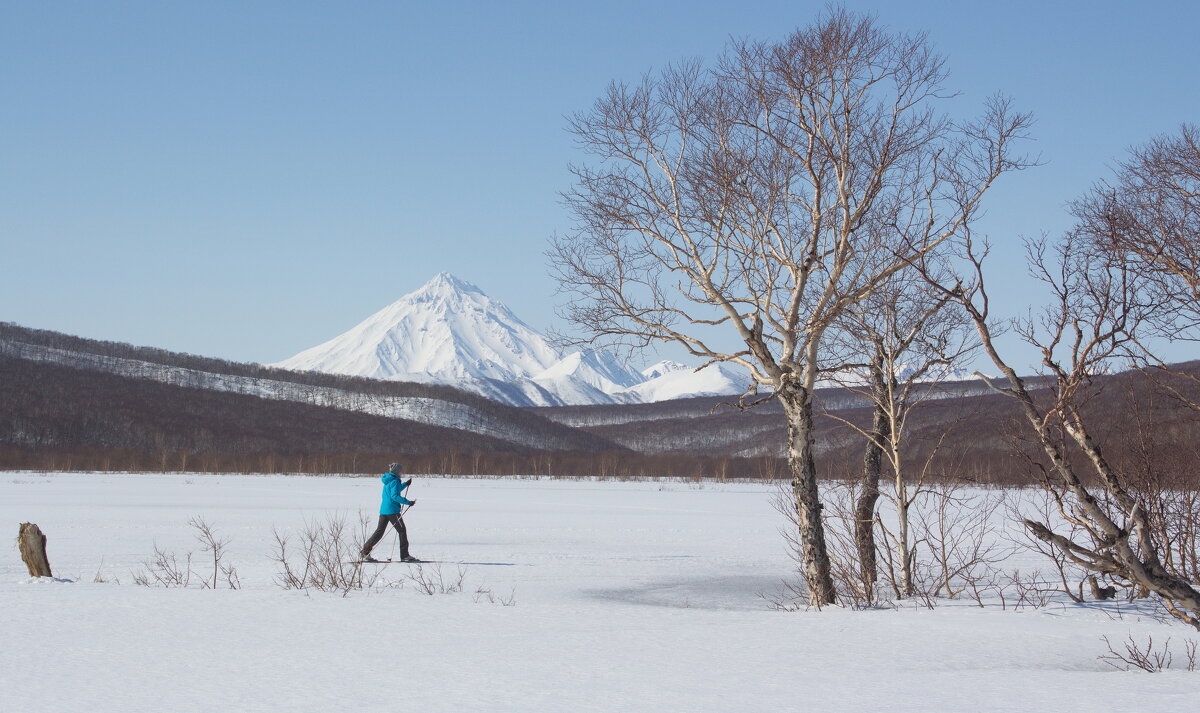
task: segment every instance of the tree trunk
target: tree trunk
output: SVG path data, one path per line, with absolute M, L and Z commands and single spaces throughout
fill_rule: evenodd
M 879 486 L 882 469 L 882 445 L 890 435 L 890 424 L 883 406 L 883 383 L 880 371 L 873 371 L 876 393 L 872 427 L 864 455 L 864 466 L 860 492 L 854 509 L 855 521 L 854 539 L 860 568 L 860 575 L 866 596 L 872 599 L 877 580 L 877 552 L 874 534 L 875 507 L 880 494 Z
M 809 590 L 810 604 L 819 607 L 836 602 L 836 590 L 833 583 L 822 518 L 822 506 L 818 492 L 815 463 L 813 457 L 813 422 L 811 393 L 801 385 L 785 384 L 778 392 L 788 423 L 788 458 L 792 473 L 792 488 L 797 516 L 805 575 Z
M 46 553 L 46 537 L 37 525 L 32 523 L 22 523 L 19 527 L 18 543 L 21 556 L 28 569 L 30 575 L 36 577 L 53 577 Z
M 895 492 L 898 524 L 897 541 L 901 566 L 901 577 L 900 588 L 903 597 L 912 597 L 915 593 L 915 587 L 913 573 L 913 566 L 914 552 L 910 544 L 910 502 L 906 485 L 898 472 L 895 483 Z

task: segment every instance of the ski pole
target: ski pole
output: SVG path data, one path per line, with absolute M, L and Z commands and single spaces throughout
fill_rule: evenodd
M 411 504 L 406 506 L 402 506 L 401 513 L 401 517 L 408 512 L 409 508 L 410 510 L 412 506 Z M 408 490 L 408 494 L 411 495 L 411 482 Z M 412 497 L 408 497 L 409 500 L 412 501 Z
M 406 506 L 401 506 L 400 518 L 403 520 L 404 515 L 411 509 L 412 505 L 410 504 Z M 408 494 L 412 494 L 410 489 Z M 399 533 L 397 533 L 397 538 L 399 538 Z M 406 498 L 411 501 L 411 498 Z M 410 488 L 411 488 L 411 483 Z

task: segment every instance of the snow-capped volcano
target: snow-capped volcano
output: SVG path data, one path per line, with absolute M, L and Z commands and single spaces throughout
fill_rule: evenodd
M 276 365 L 284 368 L 323 371 L 386 379 L 411 379 L 415 376 L 429 377 L 416 380 L 437 381 L 476 378 L 507 380 L 539 373 L 559 361 L 559 354 L 543 337 L 523 322 L 502 303 L 491 299 L 476 286 L 443 272 L 415 291 L 385 307 L 345 333 Z
M 274 365 L 287 369 L 320 371 L 385 379 L 449 384 L 515 405 L 547 405 L 620 402 L 629 399 L 616 395 L 646 379 L 607 353 L 587 350 L 562 356 L 545 337 L 524 323 L 505 304 L 491 298 L 476 286 L 443 271 L 417 290 L 375 313 L 355 327 L 329 341 Z

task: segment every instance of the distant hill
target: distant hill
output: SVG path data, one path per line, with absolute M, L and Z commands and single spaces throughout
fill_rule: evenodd
M 391 460 L 402 456 L 413 472 L 468 474 L 604 474 L 615 477 L 673 474 L 684 477 L 715 471 L 718 465 L 703 457 L 639 455 L 598 435 L 553 421 L 531 410 L 515 408 L 449 387 L 284 370 L 72 336 L 0 322 L 0 468 L 172 470 L 190 469 L 259 472 L 374 472 Z M 719 469 L 733 477 L 763 473 L 759 463 L 721 461 Z
M 771 401 L 746 412 L 732 407 L 733 397 L 700 397 L 649 403 L 517 408 L 446 386 L 291 371 L 70 336 L 0 322 L 0 468 L 194 469 L 258 472 L 373 472 L 389 460 L 402 456 L 416 472 L 544 475 L 783 477 L 786 426 L 779 405 Z M 929 385 L 928 397 L 911 414 L 906 455 L 912 468 L 932 457 L 936 473 L 984 482 L 1027 482 L 1036 475 L 1037 452 L 1030 450 L 1015 403 L 975 380 Z M 1111 459 L 1126 468 L 1159 468 L 1200 477 L 1188 463 L 1200 459 L 1200 421 L 1140 371 L 1098 376 L 1087 412 Z M 861 397 L 844 387 L 817 391 L 816 454 L 821 477 L 857 477 L 865 441 L 847 422 L 866 426 L 872 414 Z M 1200 377 L 1200 361 L 1175 366 Z M 1176 386 L 1194 390 L 1197 384 L 1184 381 Z
M 986 483 L 1030 482 L 1037 477 L 1037 464 L 1043 456 L 1029 444 L 1029 432 L 1014 400 L 991 391 L 979 380 L 930 385 L 930 396 L 915 407 L 907 425 L 906 468 L 922 468 L 930 458 L 934 473 Z M 648 404 L 579 406 L 537 409 L 548 418 L 578 427 L 637 452 L 717 457 L 783 458 L 787 434 L 786 423 L 778 403 L 769 402 L 744 413 L 731 407 L 733 399 L 707 397 Z M 1200 460 L 1200 417 L 1166 393 L 1157 382 L 1166 381 L 1200 401 L 1200 382 L 1135 371 L 1097 376 L 1084 412 L 1110 459 L 1125 469 L 1155 470 L 1200 485 L 1200 471 L 1188 464 Z M 863 399 L 845 388 L 818 389 L 815 423 L 816 456 L 821 477 L 854 478 L 861 472 L 865 444 L 863 436 L 846 422 L 866 428 L 873 413 Z M 1171 365 L 1171 370 L 1200 377 L 1200 361 Z M 1042 379 L 1032 378 L 1027 382 L 1037 396 Z
M 269 470 L 295 463 L 303 471 L 303 458 L 320 459 L 331 466 L 355 453 L 364 465 L 375 469 L 401 454 L 416 455 L 451 450 L 525 452 L 530 449 L 500 439 L 417 422 L 246 395 L 181 386 L 0 355 L 0 447 L 6 447 L 10 467 L 21 465 L 18 453 L 63 453 L 73 468 L 103 469 L 105 465 L 134 469 Z M 352 456 L 349 471 L 357 470 Z
M 225 361 L 112 342 L 84 339 L 54 332 L 26 328 L 0 322 L 0 355 L 191 388 L 241 394 L 420 422 L 504 440 L 524 448 L 591 451 L 621 448 L 594 436 L 554 422 L 534 412 L 510 407 L 471 393 L 445 386 L 380 380 L 287 370 Z

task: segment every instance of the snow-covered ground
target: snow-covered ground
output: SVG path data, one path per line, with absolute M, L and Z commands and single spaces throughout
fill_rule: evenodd
M 308 521 L 375 511 L 380 484 L 373 478 L 2 473 L 0 477 L 0 509 L 14 536 L 20 522 L 36 522 L 49 537 L 48 553 L 58 581 L 29 579 L 11 538 L 0 563 L 0 710 L 9 711 L 628 711 L 996 711 L 1191 710 L 1200 687 L 1200 672 L 1119 672 L 1096 658 L 1107 650 L 1100 637 L 1183 641 L 1200 636 L 1145 609 L 1063 603 L 1017 612 L 953 602 L 935 608 L 782 612 L 769 609 L 759 595 L 776 591 L 792 572 L 768 486 L 417 478 L 411 490 L 419 504 L 406 517 L 416 556 L 467 563 L 464 593 L 423 595 L 412 582 L 343 595 L 282 589 L 274 583 L 272 530 L 295 533 Z M 132 575 L 159 549 L 203 556 L 186 521 L 199 515 L 230 541 L 227 561 L 237 568 L 243 587 L 235 591 L 135 587 Z M 383 576 L 401 582 L 410 567 L 387 564 Z M 391 532 L 375 553 L 392 553 Z M 457 567 L 445 565 L 442 576 L 456 579 Z

